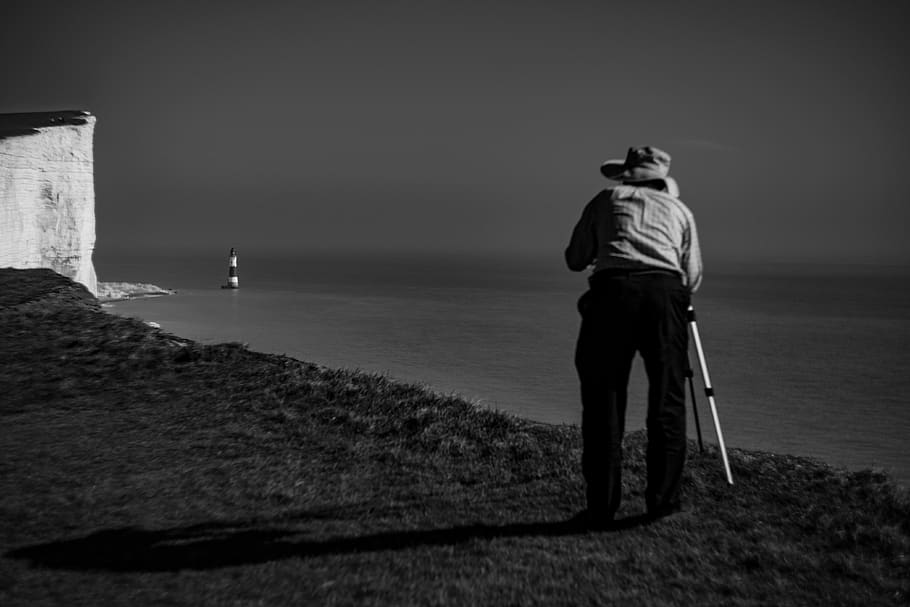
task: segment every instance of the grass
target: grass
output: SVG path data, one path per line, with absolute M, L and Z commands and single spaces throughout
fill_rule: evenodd
M 578 427 L 548 426 L 481 409 L 460 399 L 371 375 L 248 351 L 241 344 L 200 345 L 152 328 L 139 321 L 107 315 L 84 289 L 49 271 L 0 270 L 0 589 L 0 605 L 433 605 L 609 605 L 897 605 L 910 603 L 910 497 L 882 473 L 833 469 L 818 461 L 770 453 L 730 450 L 736 486 L 726 486 L 716 451 L 699 454 L 693 444 L 684 482 L 686 511 L 646 526 L 635 516 L 643 511 L 643 435 L 627 435 L 622 528 L 590 533 L 568 522 L 583 506 Z

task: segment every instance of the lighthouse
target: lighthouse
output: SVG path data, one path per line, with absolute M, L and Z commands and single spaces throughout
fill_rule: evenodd
M 237 271 L 237 255 L 235 249 L 231 248 L 229 255 L 228 283 L 221 288 L 237 289 L 239 286 Z

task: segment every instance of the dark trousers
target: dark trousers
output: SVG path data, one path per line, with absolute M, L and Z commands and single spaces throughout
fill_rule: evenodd
M 649 383 L 647 417 L 647 473 L 646 504 L 650 514 L 679 507 L 681 480 L 686 452 L 685 385 L 688 343 L 687 311 L 691 297 L 677 276 L 662 273 L 612 274 L 602 271 L 590 277 L 591 288 L 579 301 L 582 323 L 577 344 L 575 361 L 581 384 L 583 449 L 582 463 L 589 511 L 599 516 L 612 517 L 621 503 L 622 442 L 627 402 L 627 385 L 635 352 L 642 354 Z

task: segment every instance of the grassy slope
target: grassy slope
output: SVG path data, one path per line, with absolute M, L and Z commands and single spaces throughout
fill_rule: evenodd
M 910 500 L 885 477 L 871 472 L 845 473 L 808 459 L 732 450 L 736 487 L 726 487 L 716 453 L 692 454 L 684 482 L 688 511 L 658 522 L 609 532 L 583 532 L 565 522 L 583 506 L 578 428 L 546 426 L 475 408 L 468 403 L 372 375 L 323 368 L 284 357 L 251 352 L 238 345 L 200 346 L 130 320 L 104 314 L 85 290 L 50 272 L 0 270 L 0 587 L 1 605 L 412 604 L 722 604 L 726 605 L 905 604 L 910 600 Z M 632 517 L 643 509 L 643 436 L 633 433 L 627 442 L 624 515 Z

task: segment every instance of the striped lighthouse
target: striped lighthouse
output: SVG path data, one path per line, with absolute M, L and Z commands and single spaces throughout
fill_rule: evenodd
M 237 255 L 235 249 L 231 248 L 229 256 L 229 262 L 228 281 L 224 288 L 229 288 L 234 289 L 239 288 L 237 269 Z

